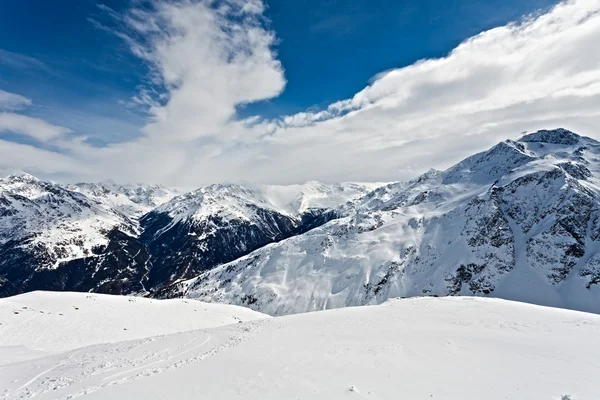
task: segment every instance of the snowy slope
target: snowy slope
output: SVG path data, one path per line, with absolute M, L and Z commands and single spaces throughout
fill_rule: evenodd
M 391 297 L 463 295 L 491 296 L 600 313 L 600 222 L 599 215 L 600 183 L 600 143 L 565 130 L 535 132 L 516 141 L 508 140 L 463 161 L 443 172 L 433 170 L 410 182 L 389 184 L 339 208 L 336 213 L 343 216 L 306 233 L 268 246 L 171 288 L 171 295 L 242 305 L 273 315 L 380 303 Z
M 64 351 L 100 343 L 113 343 L 126 340 L 140 339 L 153 336 L 221 326 L 266 317 L 262 314 L 240 307 L 226 305 L 210 304 L 189 300 L 155 300 L 133 297 L 64 292 L 33 292 L 0 300 L 0 351 L 6 359 L 9 353 L 42 352 Z
M 110 180 L 94 183 L 80 183 L 68 186 L 69 189 L 81 192 L 88 197 L 104 203 L 119 211 L 125 215 L 132 217 L 139 217 L 175 197 L 177 193 L 160 185 L 140 184 L 133 184 L 121 185 Z
M 81 396 L 85 399 L 300 399 L 364 399 L 525 400 L 560 400 L 562 395 L 571 395 L 574 400 L 597 399 L 600 351 L 597 341 L 600 331 L 600 316 L 492 299 L 468 298 L 421 298 L 390 301 L 380 306 L 351 308 L 239 323 L 223 327 L 82 348 L 42 358 L 0 366 L 0 385 L 4 399 L 66 399 Z

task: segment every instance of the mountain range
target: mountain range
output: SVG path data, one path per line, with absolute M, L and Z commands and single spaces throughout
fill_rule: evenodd
M 220 264 L 231 261 L 263 246 L 307 231 L 335 217 L 328 205 L 362 196 L 370 191 L 376 184 L 345 184 L 327 185 L 315 182 L 287 187 L 277 186 L 262 186 L 251 189 L 232 184 L 210 185 L 182 195 L 159 185 L 119 185 L 111 181 L 65 185 L 40 180 L 28 174 L 17 174 L 0 179 L 0 297 L 35 290 L 78 291 L 117 294 L 151 294 L 179 280 L 193 277 Z
M 277 315 L 361 305 L 379 304 L 394 297 L 469 295 L 495 297 L 600 313 L 600 142 L 561 128 L 530 133 L 516 141 L 506 140 L 443 171 L 432 170 L 408 182 L 328 185 L 312 181 L 304 185 L 247 187 L 231 184 L 215 184 L 182 194 L 154 185 L 118 185 L 113 182 L 67 185 L 41 181 L 29 175 L 14 175 L 0 180 L 0 296 L 41 289 L 144 295 L 163 298 L 184 297 L 245 306 L 272 315 Z

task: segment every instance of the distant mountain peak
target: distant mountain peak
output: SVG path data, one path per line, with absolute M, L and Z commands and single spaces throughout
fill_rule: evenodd
M 107 204 L 126 215 L 138 217 L 146 213 L 176 196 L 175 192 L 159 185 L 141 184 L 130 184 L 120 185 L 109 179 L 100 182 L 92 183 L 78 183 L 74 185 L 68 185 L 69 189 L 82 193 L 91 198 L 97 201 Z
M 519 139 L 519 142 L 539 142 L 552 144 L 573 145 L 578 144 L 583 137 L 573 132 L 563 128 L 559 128 L 552 130 L 540 130 L 534 133 L 528 134 Z
M 40 180 L 32 175 L 24 172 L 18 172 L 20 173 L 15 173 L 8 176 L 4 178 L 1 178 L 0 181 L 2 181 L 6 183 L 35 183 L 40 182 Z
M 216 184 L 211 184 L 198 189 L 191 193 L 202 194 L 218 194 L 239 196 L 240 195 L 256 195 L 253 191 L 245 187 L 238 184 L 228 183 L 214 183 Z

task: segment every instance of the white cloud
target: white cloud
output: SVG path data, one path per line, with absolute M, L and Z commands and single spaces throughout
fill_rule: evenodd
M 0 64 L 3 64 L 13 68 L 25 69 L 28 68 L 36 68 L 46 70 L 48 69 L 46 65 L 38 59 L 21 54 L 8 51 L 0 48 Z
M 230 0 L 217 3 L 207 0 L 180 0 L 171 3 L 155 2 L 153 8 L 135 9 L 121 19 L 124 29 L 119 33 L 152 68 L 151 81 L 155 84 L 136 96 L 132 102 L 148 106 L 149 122 L 138 140 L 101 149 L 91 148 L 80 142 L 70 145 L 71 157 L 84 164 L 85 168 L 70 170 L 69 162 L 43 165 L 51 172 L 71 172 L 75 179 L 95 179 L 109 177 L 125 180 L 157 181 L 178 186 L 192 186 L 223 180 L 288 183 L 310 180 L 388 180 L 408 178 L 431 167 L 447 166 L 463 157 L 523 131 L 562 126 L 600 139 L 600 52 L 595 50 L 600 40 L 600 0 L 572 0 L 557 6 L 544 15 L 484 32 L 464 42 L 444 58 L 420 61 L 408 67 L 387 71 L 375 77 L 371 84 L 352 98 L 337 102 L 318 112 L 306 112 L 269 121 L 253 118 L 242 121 L 236 119 L 236 106 L 277 96 L 285 86 L 283 69 L 274 52 L 275 34 L 262 27 L 261 16 L 265 8 L 261 1 Z M 160 87 L 164 96 L 154 95 Z
M 158 99 L 148 99 L 149 90 L 142 92 L 134 101 L 145 101 L 149 106 L 151 121 L 143 130 L 149 136 L 160 141 L 189 141 L 204 137 L 213 137 L 225 142 L 230 136 L 228 124 L 235 116 L 235 109 L 237 105 L 275 97 L 283 90 L 285 83 L 281 64 L 274 56 L 272 49 L 274 34 L 264 29 L 259 22 L 264 5 L 258 0 L 247 1 L 235 0 L 220 2 L 218 6 L 208 1 L 197 1 L 155 2 L 151 10 L 134 9 L 123 20 L 127 29 L 125 34 L 133 51 L 149 63 L 154 73 L 154 81 L 158 81 L 167 89 L 168 99 L 165 105 Z
M 12 132 L 25 135 L 44 142 L 59 138 L 64 135 L 71 132 L 70 130 L 64 127 L 53 125 L 41 119 L 31 117 L 19 114 L 5 112 L 0 114 L 0 132 Z
M 4 109 L 5 110 L 17 110 L 25 107 L 30 105 L 31 101 L 29 98 L 16 94 L 4 91 L 0 89 L 0 110 Z
M 26 171 L 38 176 L 48 176 L 57 173 L 68 173 L 72 174 L 75 170 L 83 175 L 91 173 L 86 164 L 67 155 L 33 147 L 28 145 L 11 142 L 0 139 L 0 170 L 5 175 L 20 171 Z

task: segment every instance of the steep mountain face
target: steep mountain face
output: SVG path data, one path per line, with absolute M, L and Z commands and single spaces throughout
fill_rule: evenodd
M 306 233 L 264 247 L 248 255 L 163 291 L 164 296 L 182 296 L 242 305 L 273 315 L 380 303 L 391 297 L 466 295 L 491 296 L 600 313 L 600 143 L 563 129 L 539 132 L 525 136 L 518 141 L 505 141 L 486 151 L 473 156 L 442 172 L 433 170 L 410 182 L 389 184 L 338 208 L 335 213 L 340 217 Z
M 107 245 L 96 248 L 91 256 L 71 260 L 61 263 L 56 269 L 42 269 L 35 272 L 26 282 L 25 291 L 39 290 L 93 292 L 118 295 L 136 293 L 145 293 L 146 289 L 143 282 L 148 271 L 151 267 L 150 258 L 145 246 L 135 237 L 126 234 L 117 229 L 112 229 L 106 236 L 108 241 Z
M 139 217 L 175 197 L 177 193 L 160 185 L 139 184 L 135 185 L 121 185 L 110 180 L 96 183 L 80 183 L 73 185 L 69 185 L 68 189 L 80 192 L 87 196 L 99 202 L 104 203 L 126 215 L 132 217 Z
M 0 179 L 0 295 L 4 296 L 30 290 L 46 288 L 43 284 L 33 284 L 39 281 L 38 274 L 51 275 L 58 271 L 63 271 L 66 265 L 79 258 L 84 264 L 94 260 L 110 246 L 116 235 L 131 238 L 136 235 L 136 225 L 131 219 L 104 204 L 55 184 L 41 181 L 27 174 L 19 174 Z M 82 286 L 55 283 L 52 287 L 58 290 L 90 290 L 100 283 L 98 279 L 89 278 L 95 282 Z M 93 261 L 98 268 L 105 264 Z M 106 271 L 106 275 L 113 275 L 114 271 Z M 90 275 L 96 272 L 95 268 Z
M 166 282 L 192 277 L 221 263 L 228 262 L 247 254 L 269 243 L 276 242 L 296 234 L 302 233 L 312 220 L 302 223 L 303 219 L 279 209 L 265 199 L 258 193 L 238 185 L 210 185 L 176 198 L 147 214 L 140 220 L 143 231 L 141 239 L 147 246 L 152 257 L 152 268 L 147 276 L 148 288 L 157 289 Z

